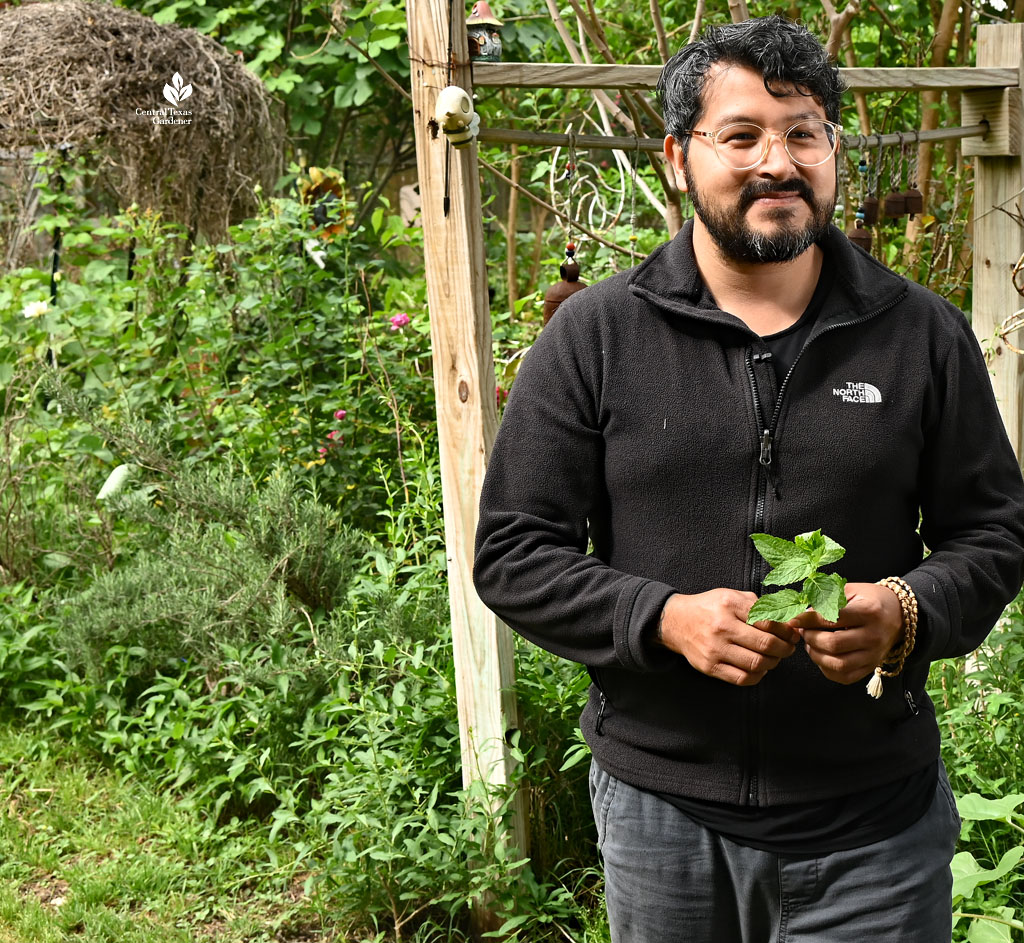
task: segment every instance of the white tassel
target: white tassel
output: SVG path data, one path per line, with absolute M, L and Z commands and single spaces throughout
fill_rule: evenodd
M 881 699 L 883 691 L 882 672 L 882 667 L 876 667 L 873 674 L 866 687 L 867 692 L 873 699 Z

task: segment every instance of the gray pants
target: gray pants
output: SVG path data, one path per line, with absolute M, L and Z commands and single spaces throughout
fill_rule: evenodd
M 941 768 L 935 797 L 925 817 L 896 836 L 864 847 L 814 858 L 786 856 L 744 847 L 703 828 L 671 804 L 620 781 L 592 763 L 590 789 L 605 873 L 606 896 L 612 943 L 866 943 L 949 943 L 951 935 L 951 861 L 961 826 L 945 770 Z

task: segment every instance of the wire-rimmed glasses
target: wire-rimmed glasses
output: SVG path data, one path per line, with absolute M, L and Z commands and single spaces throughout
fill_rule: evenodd
M 783 132 L 770 132 L 753 123 L 733 123 L 714 131 L 686 130 L 685 134 L 710 138 L 721 163 L 734 170 L 749 170 L 759 165 L 767 157 L 772 138 L 779 136 L 788 155 L 798 166 L 813 167 L 826 163 L 836 152 L 840 141 L 841 126 L 823 119 L 803 119 Z

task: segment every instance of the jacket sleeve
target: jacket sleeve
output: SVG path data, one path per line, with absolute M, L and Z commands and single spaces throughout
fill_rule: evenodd
M 1008 439 L 997 407 L 988 370 L 977 341 L 965 318 L 957 312 L 955 336 L 944 362 L 938 364 L 933 395 L 926 417 L 926 442 L 921 471 L 921 535 L 930 553 L 906 578 L 917 596 L 924 631 L 918 646 L 928 661 L 965 654 L 979 646 L 1024 580 L 1024 491 L 1020 467 Z
M 509 396 L 483 484 L 476 542 L 474 581 L 481 600 L 519 634 L 558 655 L 596 668 L 615 665 L 638 671 L 668 668 L 678 657 L 652 640 L 664 603 L 675 591 L 671 586 L 615 570 L 588 552 L 588 521 L 601 514 L 605 496 L 601 407 L 601 344 L 595 319 L 582 317 L 584 291 L 564 304 L 526 356 Z

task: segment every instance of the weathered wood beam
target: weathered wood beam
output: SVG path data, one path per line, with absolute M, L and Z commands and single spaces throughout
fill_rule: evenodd
M 1024 436 L 1024 357 L 1011 350 L 998 334 L 1001 324 L 1024 305 L 1012 282 L 1012 269 L 1024 251 L 1024 227 L 1015 216 L 1024 201 L 1024 165 L 1021 121 L 1009 121 L 997 137 L 1003 140 L 1006 150 L 1001 154 L 975 156 L 973 293 L 972 326 L 986 355 L 992 373 L 993 385 L 1007 432 L 1019 460 L 1023 458 Z M 976 48 L 978 65 L 985 67 L 1012 66 L 1024 80 L 1024 23 L 978 26 Z
M 444 512 L 444 519 L 463 780 L 467 786 L 477 781 L 503 788 L 510 784 L 513 765 L 507 743 L 508 733 L 517 726 L 514 686 L 514 653 L 511 633 L 481 602 L 471 581 L 479 495 L 497 424 L 492 340 L 478 164 L 475 147 L 451 149 L 434 116 L 437 95 L 448 83 L 448 28 L 451 6 L 448 0 L 408 0 L 407 11 L 418 178 L 420 187 Z M 511 820 L 512 834 L 505 840 L 523 852 L 527 851 L 525 820 L 520 807 Z M 461 22 L 453 34 L 453 58 L 458 62 L 468 61 L 466 31 Z M 454 66 L 449 81 L 471 92 L 469 67 Z
M 478 139 L 485 143 L 547 147 L 565 147 L 571 143 L 578 149 L 609 149 L 629 151 L 662 152 L 664 145 L 664 138 L 640 138 L 583 134 L 570 135 L 558 133 L 525 131 L 516 129 L 483 127 L 479 130 Z M 983 121 L 973 125 L 939 129 L 923 132 L 909 131 L 898 133 L 863 135 L 843 135 L 843 145 L 848 150 L 858 151 L 886 146 L 895 146 L 905 142 L 958 140 L 963 139 L 983 139 L 989 134 L 989 124 Z
M 546 87 L 557 88 L 654 89 L 661 71 L 661 66 L 551 63 L 479 63 L 473 63 L 473 81 L 476 86 L 501 87 Z M 999 88 L 1018 85 L 1020 80 L 1018 69 L 1006 67 L 973 68 L 969 67 L 923 68 L 845 68 L 840 71 L 851 91 L 928 90 Z

